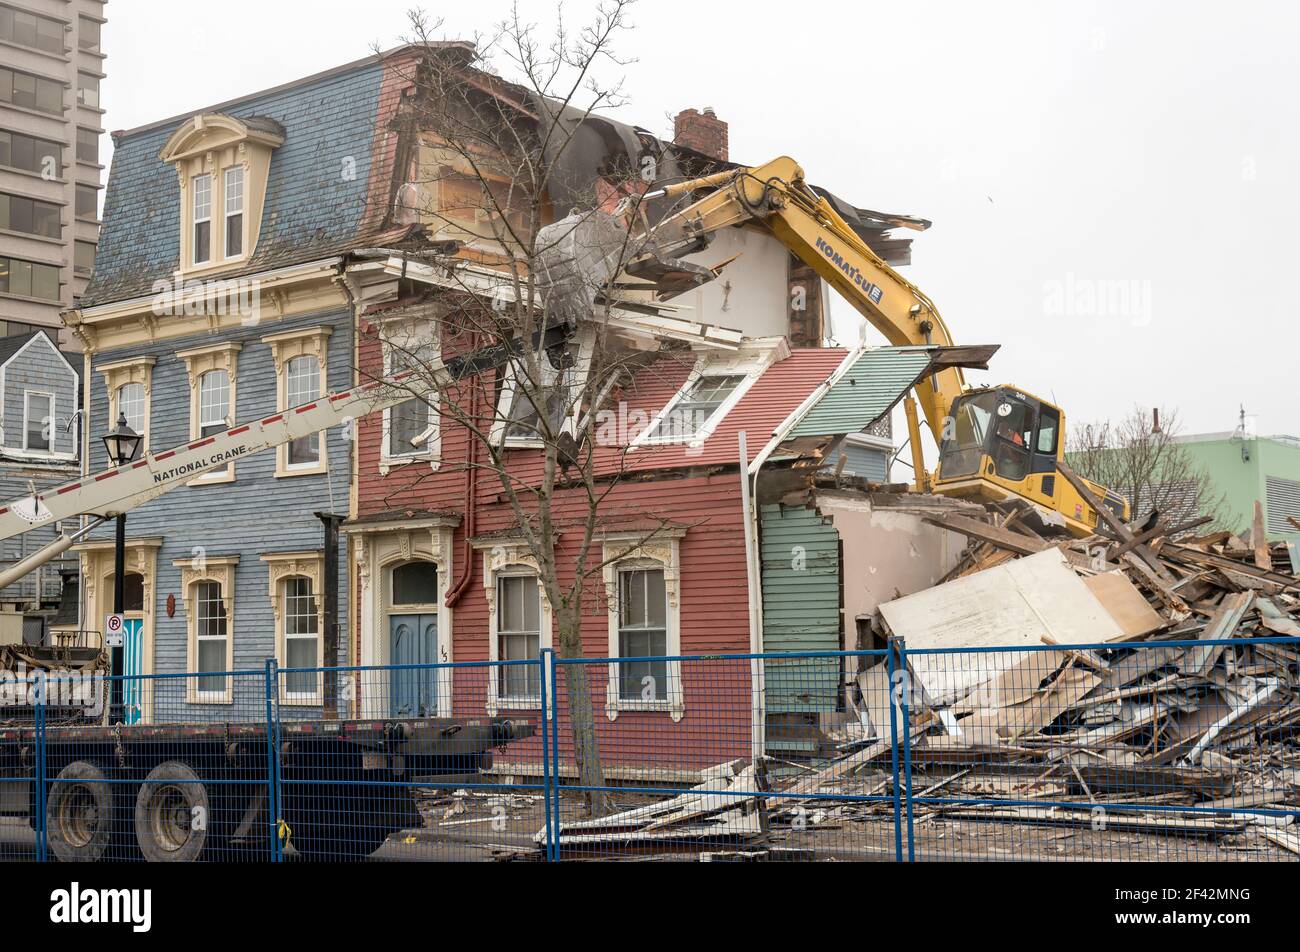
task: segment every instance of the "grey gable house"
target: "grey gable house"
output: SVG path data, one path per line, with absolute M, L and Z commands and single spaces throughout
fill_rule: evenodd
M 80 355 L 62 353 L 44 331 L 0 339 L 0 498 L 13 501 L 73 479 L 78 471 L 80 389 L 78 371 L 71 361 L 80 361 Z M 0 644 L 42 646 L 60 641 L 50 633 L 57 623 L 55 616 L 65 578 L 71 583 L 70 592 L 75 593 L 76 562 L 71 557 L 51 562 L 0 590 Z M 8 568 L 52 541 L 62 526 L 45 525 L 2 542 L 0 566 Z M 70 627 L 77 628 L 74 611 Z
M 412 228 L 387 226 L 393 158 L 384 129 L 398 98 L 392 54 L 371 57 L 267 91 L 115 135 L 115 144 L 96 271 L 78 307 L 63 316 L 84 347 L 84 400 L 90 411 L 83 450 L 90 473 L 109 466 L 101 438 L 120 413 L 146 438 L 145 452 L 158 452 L 351 386 L 355 367 L 352 298 L 344 272 L 351 253 L 364 247 L 400 247 Z M 141 625 L 125 649 L 127 674 L 261 670 L 272 657 L 284 668 L 333 663 L 322 658 L 324 572 L 337 572 L 340 620 L 348 618 L 346 565 L 325 567 L 319 511 L 348 515 L 353 464 L 349 428 L 341 427 L 237 460 L 128 513 L 124 608 Z M 126 698 L 125 721 L 236 720 L 257 715 L 264 702 L 262 679 L 252 676 L 153 680 Z M 113 606 L 114 560 L 111 532 L 99 531 L 78 548 L 83 572 L 83 613 L 98 629 Z M 281 701 L 310 717 L 320 709 L 322 685 L 315 674 L 281 678 Z M 339 663 L 347 663 L 349 640 L 341 623 Z

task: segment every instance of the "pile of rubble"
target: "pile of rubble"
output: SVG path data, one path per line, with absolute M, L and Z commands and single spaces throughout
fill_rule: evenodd
M 1267 542 L 1259 516 L 1249 534 L 1194 534 L 1208 519 L 1173 527 L 1156 517 L 1138 532 L 1103 508 L 1098 534 L 1080 540 L 1053 533 L 1025 506 L 989 507 L 983 520 L 964 514 L 935 515 L 927 521 L 966 536 L 970 543 L 956 567 L 934 588 L 882 605 L 871 627 L 879 637 L 902 636 L 907 650 L 908 713 L 914 795 L 938 801 L 919 808 L 921 815 L 1083 826 L 1095 823 L 1096 807 L 1106 808 L 1108 829 L 1215 836 L 1249 831 L 1300 854 L 1300 836 L 1285 829 L 1300 806 L 1300 639 L 1300 596 L 1292 545 Z M 851 778 L 890 757 L 889 706 L 893 691 L 883 662 L 858 673 L 851 722 L 838 732 L 847 752 L 829 766 L 792 784 L 791 791 L 845 794 L 874 786 Z M 1063 466 L 1066 477 L 1086 492 L 1087 486 Z
M 816 740 L 819 758 L 798 765 L 770 758 L 724 764 L 703 773 L 698 787 L 667 801 L 562 828 L 565 849 L 676 843 L 698 853 L 728 841 L 748 850 L 793 847 L 807 842 L 783 834 L 891 821 L 895 808 L 906 727 L 914 824 L 980 822 L 1096 830 L 1099 811 L 1109 832 L 1211 839 L 1228 849 L 1300 852 L 1300 834 L 1287 829 L 1300 808 L 1300 585 L 1292 546 L 1267 542 L 1260 518 L 1248 534 L 1198 534 L 1208 519 L 1173 526 L 1155 516 L 1137 530 L 1091 500 L 1103 517 L 1096 535 L 1080 539 L 1049 526 L 1027 505 L 962 507 L 925 516 L 926 521 L 966 537 L 969 543 L 955 567 L 931 588 L 884 603 L 865 627 L 872 637 L 842 714 L 823 718 Z M 1088 495 L 1088 485 L 1063 466 L 1064 476 Z M 896 637 L 905 645 L 905 662 L 888 644 Z

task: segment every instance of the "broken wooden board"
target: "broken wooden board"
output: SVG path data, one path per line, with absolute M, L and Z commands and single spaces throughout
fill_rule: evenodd
M 1108 805 L 1101 829 L 1116 831 L 1150 833 L 1176 833 L 1184 835 L 1216 836 L 1243 832 L 1247 826 L 1244 820 L 1212 818 L 1176 818 L 1126 815 L 1120 806 Z M 1040 825 L 1097 828 L 1098 817 L 1092 810 L 1082 808 L 1050 807 L 1025 807 L 991 808 L 978 806 L 970 807 L 948 804 L 943 812 L 954 819 L 1027 823 Z
M 1122 571 L 1116 570 L 1103 573 L 1084 579 L 1084 583 L 1112 617 L 1121 630 L 1120 640 L 1140 637 L 1165 626 L 1168 622 L 1153 610 L 1148 602 Z

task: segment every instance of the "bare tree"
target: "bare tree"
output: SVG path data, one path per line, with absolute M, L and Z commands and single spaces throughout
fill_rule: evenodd
M 559 14 L 557 28 L 545 41 L 516 8 L 508 19 L 470 45 L 436 41 L 430 35 L 436 28 L 421 12 L 412 13 L 410 44 L 424 51 L 409 78 L 417 94 L 397 118 L 411 147 L 397 158 L 406 182 L 396 196 L 398 219 L 427 225 L 427 242 L 410 253 L 413 266 L 429 268 L 439 289 L 427 293 L 433 320 L 416 326 L 375 322 L 371 331 L 392 356 L 383 379 L 410 392 L 417 422 L 435 415 L 446 445 L 454 431 L 466 434 L 463 450 L 445 454 L 440 476 L 457 467 L 492 481 L 513 518 L 500 535 L 528 551 L 553 614 L 559 656 L 581 658 L 583 612 L 608 611 L 617 595 L 604 585 L 605 567 L 680 528 L 663 513 L 619 507 L 613 497 L 627 469 L 629 443 L 648 420 L 614 410 L 635 375 L 677 372 L 694 364 L 695 355 L 682 345 L 642 338 L 636 346 L 610 322 L 616 309 L 653 310 L 654 284 L 630 285 L 624 267 L 643 253 L 646 218 L 627 212 L 660 172 L 657 140 L 644 135 L 639 154 L 620 148 L 593 148 L 591 118 L 622 102 L 619 80 L 603 81 L 604 72 L 623 67 L 614 42 L 627 28 L 628 0 L 609 0 L 575 33 Z M 604 786 L 588 665 L 565 665 L 563 679 L 580 784 L 589 789 Z M 461 354 L 495 352 L 500 366 L 475 368 L 448 384 L 445 369 Z M 606 797 L 595 791 L 586 797 L 593 814 L 607 812 Z M 414 444 L 433 439 L 435 427 L 410 426 Z M 592 169 L 589 155 L 603 157 Z
M 1067 442 L 1067 452 L 1070 463 L 1080 474 L 1124 495 L 1132 505 L 1132 516 L 1135 521 L 1145 519 L 1155 509 L 1173 526 L 1203 516 L 1212 517 L 1212 528 L 1241 528 L 1222 525 L 1227 516 L 1226 496 L 1216 488 L 1208 472 L 1178 439 L 1181 430 L 1176 409 L 1161 408 L 1149 409 L 1136 406 L 1121 420 L 1089 423 L 1073 430 Z

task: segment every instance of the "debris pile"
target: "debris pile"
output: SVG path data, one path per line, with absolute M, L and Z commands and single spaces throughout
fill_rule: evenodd
M 1098 534 L 1080 540 L 1054 533 L 1023 505 L 989 507 L 986 521 L 964 513 L 936 514 L 926 520 L 967 537 L 970 543 L 956 567 L 936 587 L 882 605 L 872 625 L 876 634 L 903 636 L 908 658 L 908 709 L 914 797 L 929 797 L 917 815 L 1085 827 L 1095 823 L 1096 807 L 1106 808 L 1107 829 L 1203 836 L 1250 833 L 1300 854 L 1300 836 L 1282 829 L 1293 817 L 1277 815 L 1300 806 L 1300 642 L 1261 641 L 1300 636 L 1300 580 L 1292 572 L 1292 549 L 1285 543 L 1268 543 L 1258 519 L 1251 533 L 1193 535 L 1208 519 L 1172 527 L 1159 518 L 1139 533 L 1104 508 Z M 839 732 L 844 756 L 792 785 L 791 791 L 858 794 L 891 790 L 889 722 L 890 683 L 883 663 L 860 672 L 849 704 L 855 720 Z M 943 653 L 972 647 L 1002 649 L 979 653 Z M 832 814 L 860 813 L 856 806 L 840 806 Z M 1064 466 L 1066 478 L 1087 488 Z

